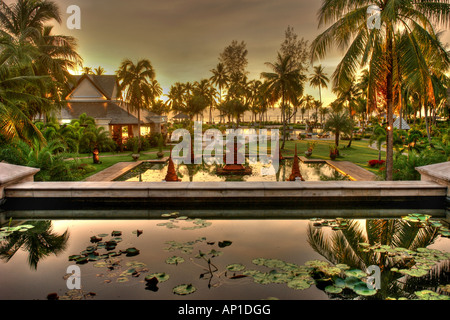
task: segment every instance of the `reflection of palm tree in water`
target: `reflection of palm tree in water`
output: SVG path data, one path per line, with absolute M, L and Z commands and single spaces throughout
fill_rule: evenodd
M 32 269 L 37 269 L 38 261 L 52 254 L 57 255 L 66 249 L 69 234 L 67 230 L 62 234 L 55 234 L 52 230 L 52 221 L 27 221 L 26 224 L 32 225 L 35 227 L 23 232 L 14 232 L 8 236 L 6 240 L 2 241 L 0 245 L 0 258 L 8 262 L 21 248 L 28 252 L 28 263 Z
M 396 281 L 405 275 L 389 270 L 393 268 L 409 268 L 415 263 L 410 259 L 398 259 L 398 256 L 385 252 L 377 252 L 373 250 L 362 251 L 360 243 L 367 243 L 371 245 L 386 245 L 392 248 L 403 248 L 414 251 L 418 248 L 425 248 L 434 242 L 438 235 L 436 228 L 428 226 L 422 227 L 401 219 L 368 219 L 365 223 L 365 230 L 359 222 L 354 220 L 349 220 L 347 228 L 332 232 L 331 236 L 326 236 L 322 229 L 314 227 L 310 224 L 307 231 L 308 237 L 308 242 L 315 251 L 334 264 L 344 264 L 365 271 L 370 265 L 377 265 L 381 271 L 381 287 L 376 296 L 384 298 L 396 296 L 401 297 L 408 296 L 418 290 L 422 290 L 427 287 L 434 288 L 433 283 L 442 283 L 437 280 L 450 271 L 450 266 L 448 262 L 435 265 L 426 277 L 416 278 L 407 276 L 405 281 Z

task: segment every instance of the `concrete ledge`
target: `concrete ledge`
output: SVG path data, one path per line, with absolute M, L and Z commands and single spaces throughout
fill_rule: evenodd
M 421 181 L 429 181 L 437 183 L 445 186 L 450 187 L 450 161 L 448 162 L 441 163 L 425 166 L 415 168 L 421 175 Z M 449 195 L 450 197 L 450 192 Z
M 5 196 L 4 190 L 7 187 L 18 183 L 34 181 L 34 175 L 40 171 L 40 169 L 9 164 L 4 162 L 0 162 L 0 202 Z
M 93 208 L 119 208 L 175 206 L 186 208 L 190 207 L 203 208 L 207 206 L 220 207 L 230 207 L 289 208 L 322 208 L 361 207 L 376 208 L 392 206 L 405 209 L 411 207 L 437 209 L 444 209 L 447 187 L 435 183 L 423 181 L 396 182 L 376 181 L 312 181 L 308 182 L 148 182 L 27 182 L 14 185 L 6 188 L 6 210 L 14 210 L 22 208 L 37 209 L 37 207 L 82 209 L 84 205 L 92 204 Z

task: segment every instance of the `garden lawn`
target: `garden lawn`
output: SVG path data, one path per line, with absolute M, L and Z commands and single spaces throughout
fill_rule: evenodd
M 378 151 L 369 147 L 368 140 L 353 140 L 350 148 L 347 149 L 348 141 L 340 141 L 339 151 L 340 155 L 335 161 L 348 161 L 374 173 L 378 173 L 378 168 L 373 168 L 369 166 L 368 161 L 373 160 L 378 160 Z M 313 152 L 310 158 L 313 159 L 317 159 L 330 160 L 329 151 L 330 145 L 334 145 L 334 140 L 301 140 L 299 141 L 286 141 L 285 149 L 281 151 L 283 155 L 294 155 L 295 145 L 296 143 L 297 145 L 298 156 L 305 156 L 304 152 L 307 150 L 307 141 L 316 141 L 317 143 Z M 383 150 L 381 154 L 381 159 L 385 161 L 385 153 Z

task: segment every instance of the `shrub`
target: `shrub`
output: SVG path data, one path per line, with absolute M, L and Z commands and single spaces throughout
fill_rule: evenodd
M 385 160 L 371 160 L 369 161 L 368 162 L 369 166 L 372 167 L 380 167 L 385 164 Z

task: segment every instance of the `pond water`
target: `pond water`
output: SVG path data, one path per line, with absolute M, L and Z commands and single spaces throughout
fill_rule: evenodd
M 201 219 L 169 211 L 161 213 L 161 218 L 146 220 L 43 220 L 11 221 L 1 228 L 0 269 L 0 300 L 46 299 L 53 292 L 61 299 L 146 300 L 251 300 L 268 299 L 293 300 L 368 299 L 405 298 L 409 299 L 436 298 L 450 299 L 450 241 L 446 222 L 422 214 L 401 219 L 337 219 L 245 220 Z M 67 268 L 74 265 L 80 268 L 81 290 L 67 288 L 68 273 Z M 381 286 L 378 290 L 367 287 L 368 278 L 365 271 L 371 264 L 381 267 L 381 273 L 376 283 Z
M 215 174 L 219 165 L 209 165 L 205 164 L 193 165 L 181 164 L 175 166 L 178 177 L 183 181 L 196 182 L 221 181 L 287 181 L 292 171 L 293 159 L 286 159 L 280 163 L 277 171 L 272 174 L 266 175 L 261 174 L 261 169 L 270 167 L 259 162 L 249 165 L 252 169 L 252 174 L 240 176 L 239 175 L 227 176 L 222 176 Z M 167 164 L 148 163 L 145 162 L 117 179 L 117 181 L 133 181 L 156 182 L 164 180 L 167 172 Z M 305 181 L 349 180 L 348 178 L 331 166 L 325 163 L 304 163 L 299 160 L 299 167 L 301 174 Z

